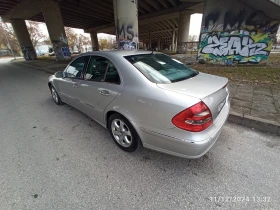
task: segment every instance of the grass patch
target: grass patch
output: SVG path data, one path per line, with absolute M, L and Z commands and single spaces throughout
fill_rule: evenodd
M 267 60 L 259 64 L 237 64 L 234 66 L 229 66 L 217 64 L 202 64 L 196 63 L 191 65 L 191 68 L 198 70 L 198 71 L 210 74 L 215 75 L 226 77 L 233 82 L 239 83 L 262 84 L 267 84 L 280 87 L 280 53 L 271 53 Z M 174 57 L 184 63 L 188 63 L 190 56 L 191 55 L 187 55 L 183 57 Z
M 278 67 L 264 66 L 257 67 L 259 66 L 251 66 L 241 67 L 237 66 L 233 67 L 223 66 L 218 66 L 206 64 L 194 64 L 196 65 L 191 65 L 191 67 L 201 72 L 226 77 L 230 80 L 234 82 L 242 83 L 259 84 L 268 84 L 273 85 L 280 86 L 280 66 Z
M 38 55 L 37 60 L 44 61 L 55 61 L 55 62 L 60 64 L 60 63 L 64 64 L 65 63 L 67 64 L 71 61 L 69 60 L 59 60 L 57 61 L 55 56 L 39 56 Z M 71 56 L 71 60 L 74 59 L 72 58 L 76 56 Z

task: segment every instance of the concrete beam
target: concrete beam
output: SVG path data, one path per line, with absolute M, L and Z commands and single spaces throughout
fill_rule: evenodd
M 9 22 L 9 20 L 14 19 L 24 19 L 22 20 L 28 19 L 32 17 L 41 12 L 41 7 L 40 0 L 25 0 L 21 1 L 12 9 L 10 11 L 7 15 L 3 16 L 3 21 L 5 21 Z
M 191 13 L 202 13 L 203 11 L 203 0 L 197 1 L 197 0 L 194 2 L 188 2 L 180 4 L 179 6 L 174 8 L 162 10 L 163 11 L 156 12 L 141 16 L 138 18 L 138 22 L 139 26 L 155 22 L 177 18 L 179 17 L 179 12 L 183 10 L 187 10 Z M 114 33 L 115 29 L 114 24 L 110 24 L 106 26 L 105 26 L 89 28 L 90 29 L 84 29 L 85 33 L 90 33 L 91 31 L 95 31 L 99 33 Z
M 280 6 L 280 0 L 268 0 L 271 1 L 273 3 L 274 3 L 279 6 Z
M 280 6 L 280 0 L 238 0 L 238 1 L 247 6 L 255 9 L 256 10 L 261 11 L 268 17 L 274 20 L 280 20 L 280 12 L 279 14 Z
M 179 16 L 179 12 L 174 12 L 174 13 L 158 16 L 151 19 L 143 17 L 144 18 L 139 19 L 139 23 L 138 21 L 139 26 L 147 24 L 154 23 L 160 21 L 168 20 L 176 18 L 180 17 Z M 114 24 L 110 24 L 108 25 L 104 25 L 104 26 L 87 29 L 83 30 L 85 31 L 85 33 L 95 32 L 93 31 L 100 33 L 106 33 L 115 32 L 115 28 Z

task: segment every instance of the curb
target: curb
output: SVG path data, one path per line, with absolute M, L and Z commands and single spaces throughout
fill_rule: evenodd
M 276 122 L 271 121 L 258 118 L 246 115 L 245 115 L 231 111 L 228 118 L 228 121 L 234 123 L 258 130 L 264 132 L 280 136 L 280 124 Z M 52 74 L 56 72 L 46 69 L 41 69 L 25 63 L 20 62 L 20 63 L 17 64 L 27 66 L 34 69 L 46 72 L 47 73 Z M 18 63 L 17 62 L 13 62 L 16 63 Z
M 56 71 L 46 69 L 42 69 L 38 67 L 35 67 L 31 65 L 21 62 L 19 62 L 12 60 L 11 62 L 15 63 L 16 64 L 25 66 L 41 71 L 43 71 L 50 74 L 54 74 Z
M 280 136 L 280 125 L 279 123 L 254 117 L 237 113 L 235 112 L 230 111 L 229 118 L 228 116 L 228 121 L 251 128 L 264 132 Z

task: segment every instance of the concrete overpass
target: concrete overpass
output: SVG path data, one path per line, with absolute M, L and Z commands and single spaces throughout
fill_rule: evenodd
M 233 56 L 229 54 L 224 56 L 225 52 L 221 52 L 217 54 L 217 48 L 210 49 L 207 45 L 211 43 L 212 39 L 209 40 L 210 34 L 217 33 L 228 32 L 239 31 L 245 29 L 251 33 L 251 31 L 265 32 L 264 28 L 272 25 L 278 24 L 280 19 L 280 0 L 179 0 L 56 0 L 0 0 L 0 16 L 6 21 L 10 21 L 12 24 L 26 59 L 35 59 L 36 55 L 28 34 L 24 20 L 29 20 L 45 22 L 47 26 L 51 40 L 54 46 L 57 59 L 66 59 L 70 57 L 64 26 L 84 29 L 84 31 L 90 33 L 92 38 L 93 48 L 98 49 L 97 33 L 102 33 L 116 34 L 118 43 L 120 49 L 137 49 L 139 41 L 145 42 L 148 47 L 156 44 L 160 49 L 163 45 L 172 47 L 172 50 L 176 50 L 180 53 L 184 53 L 187 50 L 185 44 L 188 40 L 190 15 L 194 13 L 204 13 L 201 35 L 203 45 L 200 46 L 199 56 L 203 59 L 215 60 L 215 57 L 222 57 Z M 272 28 L 268 35 L 270 40 L 275 31 Z M 269 51 L 271 43 L 266 43 L 265 52 Z M 262 59 L 265 59 L 266 53 L 262 52 Z M 228 27 L 223 27 L 226 23 Z M 252 21 L 248 20 L 252 17 Z

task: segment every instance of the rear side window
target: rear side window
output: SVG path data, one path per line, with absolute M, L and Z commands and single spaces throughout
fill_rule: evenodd
M 196 76 L 199 73 L 182 63 L 164 54 L 142 54 L 144 55 L 139 55 L 125 56 L 126 59 L 139 70 L 151 81 L 155 83 L 164 84 L 172 83 L 180 81 Z
M 90 56 L 85 56 L 78 58 L 71 63 L 68 67 L 65 72 L 66 72 L 66 77 L 71 78 L 82 78 L 83 69 L 84 69 L 88 61 L 89 57 Z

